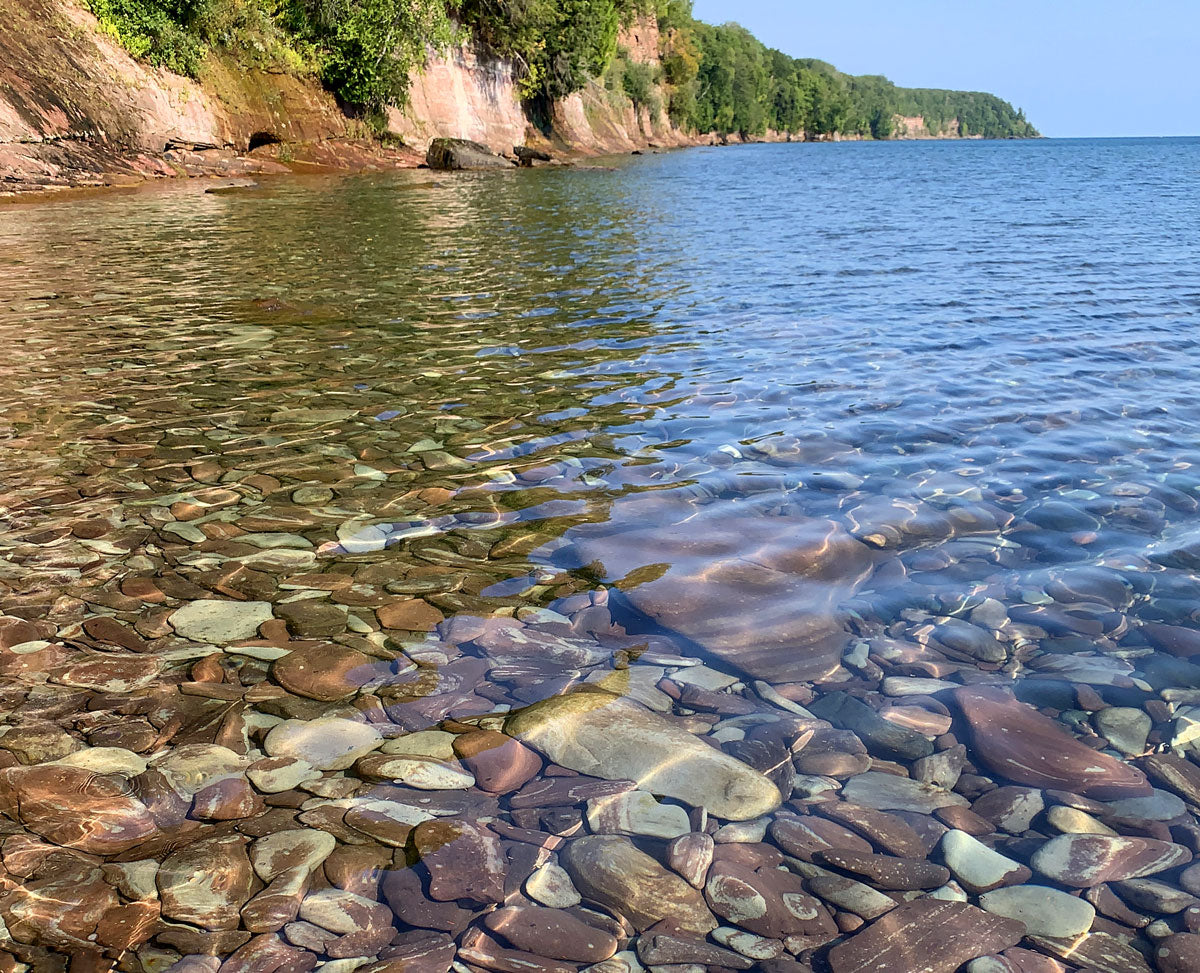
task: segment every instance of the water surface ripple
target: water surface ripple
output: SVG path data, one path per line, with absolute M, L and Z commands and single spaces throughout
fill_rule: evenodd
M 253 190 L 209 195 L 199 183 L 0 210 L 0 551 L 0 956 L 4 969 L 178 971 L 716 970 L 947 970 L 1003 953 L 991 969 L 1182 970 L 1200 968 L 1200 820 L 1200 390 L 1192 329 L 1200 301 L 1200 139 L 749 146 L 655 155 L 595 168 L 444 177 L 426 172 L 270 181 Z

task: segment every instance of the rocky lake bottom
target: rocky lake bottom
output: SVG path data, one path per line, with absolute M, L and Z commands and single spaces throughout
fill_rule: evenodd
M 0 854 L 0 970 L 151 973 L 725 973 L 1196 973 L 1200 955 L 1200 386 L 1195 374 L 1200 141 L 751 146 L 646 157 L 615 171 L 530 171 L 432 180 L 425 174 L 286 181 L 217 196 L 189 186 L 0 211 Z

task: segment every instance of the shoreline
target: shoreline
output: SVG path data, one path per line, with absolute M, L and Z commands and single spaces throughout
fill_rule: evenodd
M 330 176 L 426 169 L 430 172 L 450 172 L 427 167 L 424 153 L 412 145 L 390 145 L 372 139 L 332 138 L 308 142 L 273 143 L 240 153 L 229 147 L 172 147 L 161 153 L 152 153 L 135 147 L 76 138 L 17 143 L 0 143 L 0 206 L 94 197 L 198 180 L 211 184 L 205 191 L 227 188 L 233 190 L 252 187 L 254 183 L 232 183 L 222 187 L 220 181 L 307 176 Z M 920 137 L 869 139 L 851 136 L 828 139 L 793 138 L 775 133 L 749 138 L 678 134 L 670 145 L 646 139 L 636 149 L 615 151 L 611 146 L 597 144 L 594 149 L 543 145 L 556 150 L 550 162 L 535 163 L 536 168 L 572 168 L 588 161 L 706 147 L 717 148 L 765 144 L 833 144 L 843 142 L 904 142 L 1031 141 L 1023 139 L 987 139 L 980 137 Z M 497 153 L 498 157 L 516 159 L 511 155 Z

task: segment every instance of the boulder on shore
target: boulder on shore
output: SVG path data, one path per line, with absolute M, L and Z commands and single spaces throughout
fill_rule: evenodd
M 427 152 L 426 161 L 430 169 L 443 170 L 462 170 L 492 168 L 508 168 L 513 166 L 511 161 L 495 154 L 486 146 L 480 143 L 465 139 L 449 138 L 439 138 L 433 140 Z

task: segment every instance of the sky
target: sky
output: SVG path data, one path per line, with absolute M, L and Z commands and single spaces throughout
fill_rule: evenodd
M 850 74 L 884 74 L 898 85 L 990 91 L 1024 109 L 1030 121 L 1047 137 L 1200 135 L 1200 2 L 1193 0 L 883 0 L 694 0 L 694 16 L 710 23 L 737 21 L 765 43 L 796 57 L 817 57 Z

